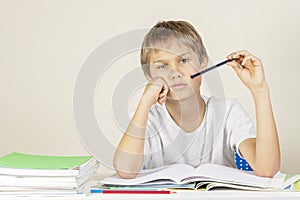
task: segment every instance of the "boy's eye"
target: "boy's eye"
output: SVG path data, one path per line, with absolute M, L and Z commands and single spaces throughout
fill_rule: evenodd
M 178 62 L 183 64 L 188 62 L 188 59 L 183 58 L 179 60 L 180 61 Z
M 167 65 L 163 64 L 164 65 L 160 65 L 156 68 L 161 69 L 166 69 L 167 67 Z

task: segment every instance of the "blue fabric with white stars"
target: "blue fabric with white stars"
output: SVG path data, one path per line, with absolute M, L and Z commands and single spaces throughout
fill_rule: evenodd
M 235 151 L 234 157 L 235 157 L 236 168 L 240 170 L 250 171 L 254 171 L 253 170 L 245 159 L 239 156 L 239 154 Z M 143 165 L 142 170 L 144 170 L 147 168 L 144 166 Z
M 248 171 L 253 171 L 253 170 L 245 159 L 239 156 L 239 155 L 235 150 L 235 156 L 234 154 L 235 158 L 235 161 L 237 169 Z

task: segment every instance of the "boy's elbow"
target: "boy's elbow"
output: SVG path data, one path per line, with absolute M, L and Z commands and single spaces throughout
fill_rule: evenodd
M 255 172 L 257 176 L 269 178 L 271 178 L 279 171 L 265 171 L 261 170 L 263 171 L 257 171 Z
M 255 170 L 256 175 L 263 177 L 265 177 L 272 178 L 279 170 L 279 165 L 278 167 L 276 166 L 277 167 L 265 168 Z
M 133 172 L 126 170 L 124 170 L 125 165 L 124 167 L 123 165 L 123 168 L 117 164 L 116 160 L 114 160 L 114 168 L 116 172 L 121 178 L 128 179 L 136 178 L 138 174 L 138 172 Z
M 138 173 L 129 172 L 121 171 L 117 170 L 117 174 L 122 178 L 127 179 L 132 179 L 137 177 Z

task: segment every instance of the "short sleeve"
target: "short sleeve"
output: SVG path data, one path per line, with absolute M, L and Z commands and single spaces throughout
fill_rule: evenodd
M 249 138 L 256 138 L 256 131 L 253 122 L 246 111 L 245 110 L 240 103 L 236 100 L 230 100 L 229 111 L 226 127 L 227 131 L 230 135 L 229 144 L 232 150 L 236 150 L 236 151 L 239 155 L 239 150 L 238 148 L 241 142 Z

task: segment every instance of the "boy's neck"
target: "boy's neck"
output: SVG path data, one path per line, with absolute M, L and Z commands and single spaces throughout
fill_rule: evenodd
M 205 109 L 205 102 L 202 98 L 199 92 L 193 96 L 189 98 L 178 101 L 174 100 L 167 100 L 165 103 L 167 109 L 174 122 L 186 132 L 192 132 L 197 129 L 200 125 L 204 117 Z

